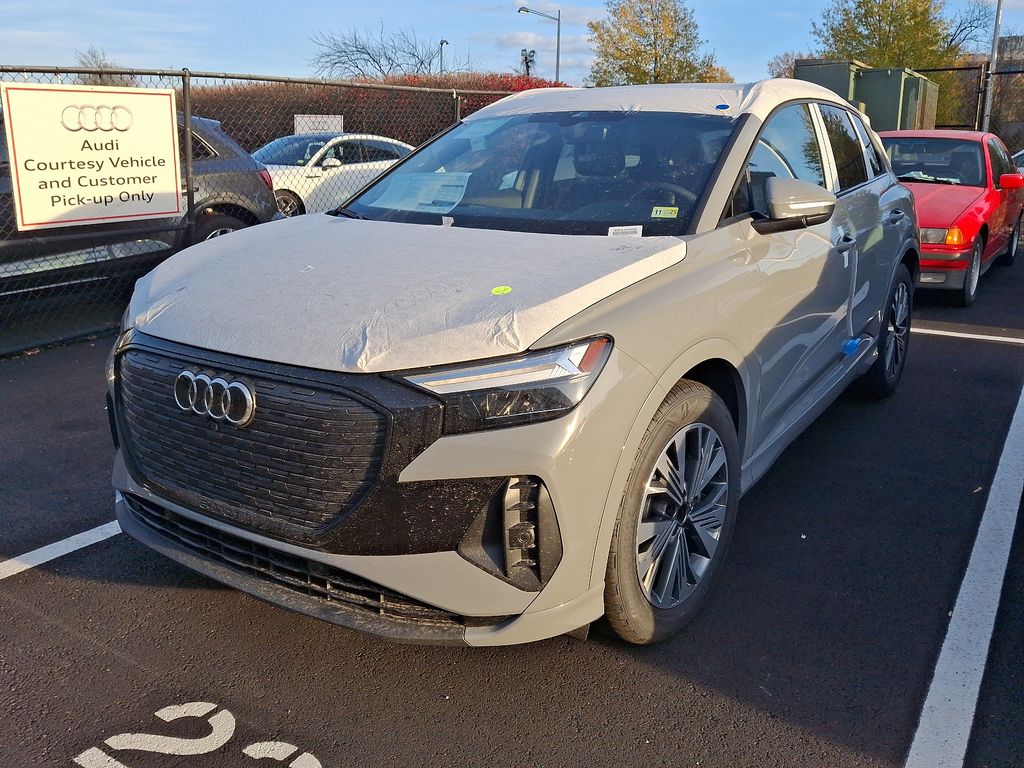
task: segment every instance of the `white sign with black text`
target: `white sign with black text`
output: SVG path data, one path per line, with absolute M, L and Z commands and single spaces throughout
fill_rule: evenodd
M 174 89 L 49 85 L 5 82 L 0 85 L 18 230 L 26 230 L 180 216 L 182 212 L 177 115 Z

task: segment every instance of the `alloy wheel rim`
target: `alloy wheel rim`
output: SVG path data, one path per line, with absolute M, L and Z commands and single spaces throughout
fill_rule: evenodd
M 295 200 L 289 196 L 280 196 L 276 198 L 278 211 L 285 216 L 293 216 L 296 212 L 298 207 Z
M 218 237 L 228 234 L 235 231 L 233 228 L 227 227 L 223 227 L 221 228 L 215 229 L 207 235 L 206 240 L 212 239 Z
M 899 372 L 905 358 L 910 326 L 910 304 L 909 291 L 905 283 L 900 283 L 893 295 L 889 311 L 888 332 L 889 338 L 887 347 L 885 351 L 886 361 L 886 374 L 890 380 L 894 379 Z
M 724 446 L 718 433 L 705 423 L 694 423 L 678 431 L 661 451 L 645 487 L 635 538 L 636 568 L 641 591 L 650 604 L 659 609 L 673 609 L 687 599 L 705 574 L 717 550 L 728 507 L 729 487 L 728 468 Z
M 979 280 L 980 272 L 980 263 L 981 247 L 977 245 L 973 253 L 968 275 L 969 285 L 969 295 L 973 296 L 976 292 Z

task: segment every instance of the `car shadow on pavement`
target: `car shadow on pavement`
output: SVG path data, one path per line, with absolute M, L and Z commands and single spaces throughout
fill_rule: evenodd
M 1024 305 L 1020 300 L 1020 284 L 1024 270 L 1024 264 L 1019 261 L 1011 266 L 995 264 L 981 277 L 975 302 L 971 307 L 960 307 L 956 305 L 954 292 L 931 289 L 916 289 L 915 294 L 916 322 L 935 328 L 971 333 L 992 333 L 1024 337 Z

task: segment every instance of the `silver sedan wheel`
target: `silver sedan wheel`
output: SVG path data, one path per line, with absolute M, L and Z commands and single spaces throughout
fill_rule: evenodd
M 205 238 L 207 240 L 226 235 L 236 231 L 234 227 L 223 227 L 212 230 Z
M 728 506 L 728 468 L 725 450 L 718 432 L 706 424 L 696 423 L 679 430 L 663 449 L 647 482 L 636 532 L 636 569 L 642 593 L 655 608 L 670 609 L 682 603 L 693 591 L 707 570 L 717 549 Z
M 973 296 L 976 292 L 979 283 L 981 263 L 982 247 L 980 243 L 974 249 L 966 278 L 967 282 L 967 291 L 969 296 Z
M 907 285 L 901 282 L 894 293 L 889 313 L 888 332 L 889 338 L 885 353 L 885 369 L 887 377 L 891 379 L 898 374 L 904 361 L 909 334 L 910 304 L 910 297 Z
M 293 195 L 285 193 L 275 195 L 275 199 L 279 212 L 285 216 L 290 217 L 299 214 L 299 202 Z

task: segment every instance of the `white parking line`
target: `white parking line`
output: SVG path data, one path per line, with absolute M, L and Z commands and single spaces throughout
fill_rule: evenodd
M 7 578 L 77 550 L 97 543 L 120 533 L 121 529 L 117 521 L 113 521 L 108 523 L 13 558 L 0 562 L 0 581 Z
M 1024 338 L 983 334 L 978 334 L 950 331 L 912 326 L 910 331 L 913 333 L 975 340 L 996 342 L 1019 345 L 1024 345 Z
M 984 510 L 968 566 L 964 576 L 906 763 L 906 768 L 961 768 L 966 753 L 1009 556 L 1024 485 L 1024 391 L 1022 389 Z

